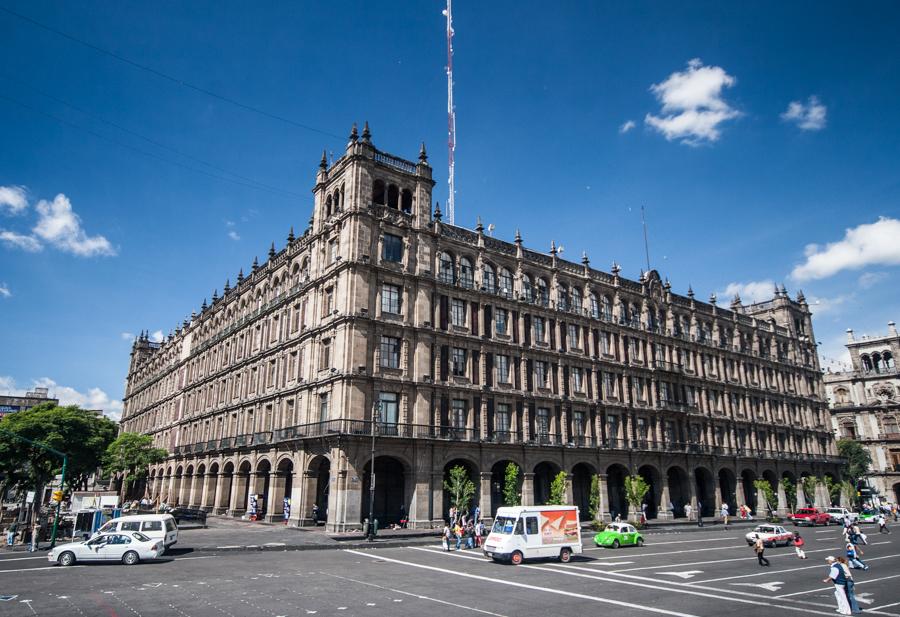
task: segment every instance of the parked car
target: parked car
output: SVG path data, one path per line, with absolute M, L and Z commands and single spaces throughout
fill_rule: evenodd
M 152 538 L 140 532 L 133 531 L 125 533 L 106 533 L 97 535 L 86 541 L 64 544 L 56 547 L 48 552 L 48 561 L 69 567 L 77 562 L 104 561 L 116 561 L 128 565 L 133 565 L 143 560 L 157 559 L 164 552 L 165 548 L 161 540 Z
M 795 526 L 801 526 L 805 525 L 812 526 L 822 525 L 826 526 L 831 522 L 831 518 L 826 512 L 822 512 L 815 508 L 799 508 L 789 518 Z
M 780 544 L 786 546 L 792 544 L 793 540 L 793 533 L 786 530 L 784 527 L 775 525 L 759 525 L 752 531 L 744 535 L 748 545 L 752 546 L 758 538 L 762 538 L 764 545 L 768 547 L 774 547 Z
M 832 522 L 839 523 L 843 523 L 845 517 L 849 517 L 851 521 L 857 520 L 858 514 L 842 507 L 831 507 L 826 509 L 826 513 L 831 517 Z
M 607 547 L 618 548 L 621 546 L 642 546 L 644 542 L 643 536 L 638 532 L 634 526 L 626 523 L 612 523 L 607 525 L 605 529 L 594 536 L 594 543 L 599 547 Z
M 175 518 L 169 514 L 147 514 L 145 515 L 134 515 L 115 518 L 104 524 L 97 533 L 127 532 L 138 531 L 152 538 L 162 540 L 166 549 L 178 542 L 178 529 Z

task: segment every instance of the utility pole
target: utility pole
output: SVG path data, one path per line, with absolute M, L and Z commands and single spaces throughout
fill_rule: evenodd
M 380 418 L 381 405 L 381 401 L 376 401 L 373 405 L 372 412 L 371 435 L 370 472 L 370 479 L 369 500 L 370 502 L 367 535 L 367 541 L 374 541 L 376 530 L 375 531 L 374 510 L 375 484 L 375 448 L 376 426 Z
M 40 442 L 34 441 L 4 429 L 0 429 L 0 431 L 9 436 L 50 452 L 55 455 L 61 457 L 63 461 L 60 485 L 61 489 L 64 489 L 65 478 L 67 467 L 67 455 Z M 61 504 L 61 499 L 57 503 L 53 526 L 51 534 L 50 545 L 51 549 L 55 547 Z M 35 500 L 40 502 L 41 496 L 37 495 L 37 489 L 35 492 Z

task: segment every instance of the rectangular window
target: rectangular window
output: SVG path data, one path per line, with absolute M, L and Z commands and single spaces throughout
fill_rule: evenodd
M 451 405 L 450 423 L 453 428 L 462 429 L 466 428 L 466 400 L 453 399 Z
M 452 366 L 452 375 L 462 377 L 466 376 L 467 355 L 467 351 L 466 349 L 454 347 L 452 350 L 452 356 L 451 360 Z
M 330 288 L 325 289 L 323 301 L 322 313 L 324 317 L 331 314 L 334 308 L 334 291 L 333 287 L 328 287 Z
M 618 416 L 612 415 L 607 416 L 607 437 L 610 439 L 617 439 L 619 431 L 619 425 Z
M 396 337 L 382 336 L 380 346 L 380 366 L 395 369 L 399 368 L 400 358 L 400 339 Z
M 396 262 L 401 262 L 403 254 L 403 239 L 399 236 L 391 234 L 384 234 L 383 249 L 383 254 L 382 256 L 385 261 Z
M 400 287 L 392 284 L 383 284 L 382 289 L 381 308 L 383 313 L 388 313 L 396 315 L 401 315 L 401 294 Z
M 463 300 L 455 298 L 451 300 L 451 325 L 464 327 L 466 324 L 466 302 Z
M 502 403 L 497 406 L 494 420 L 495 424 L 495 432 L 502 434 L 508 434 L 510 427 L 510 405 Z
M 497 334 L 507 334 L 508 328 L 508 312 L 506 309 L 498 308 L 495 315 L 495 330 Z
M 331 367 L 331 361 L 330 357 L 331 351 L 331 338 L 321 340 L 321 346 L 320 361 L 319 370 L 323 370 L 327 369 Z
M 542 388 L 547 388 L 547 377 L 548 379 L 547 362 L 545 361 L 534 361 L 535 371 L 535 375 L 536 383 L 537 387 Z
M 497 376 L 498 382 L 506 384 L 510 383 L 510 357 L 506 355 L 496 355 L 497 367 Z
M 275 385 L 276 373 L 276 360 L 271 360 L 269 363 L 267 382 L 268 387 L 272 387 Z
M 539 436 L 548 436 L 550 432 L 550 410 L 547 408 L 538 408 L 536 416 L 536 431 Z
M 612 347 L 612 334 L 609 332 L 600 332 L 600 343 L 601 353 L 608 356 L 613 354 L 611 351 Z
M 581 411 L 574 411 L 573 416 L 572 427 L 573 435 L 577 437 L 583 437 L 585 434 L 585 413 Z
M 611 399 L 616 397 L 616 382 L 615 375 L 608 372 L 603 372 L 603 394 L 606 399 Z
M 533 320 L 534 338 L 535 342 L 544 342 L 545 338 L 545 330 L 544 319 L 541 317 L 534 317 Z
M 379 392 L 379 402 L 381 407 L 380 412 L 380 423 L 387 426 L 388 428 L 396 426 L 399 417 L 398 394 L 389 392 Z
M 325 393 L 320 395 L 319 400 L 319 421 L 323 422 L 328 420 L 329 410 L 329 394 Z
M 575 392 L 582 392 L 584 387 L 583 378 L 583 372 L 582 368 L 578 367 L 573 367 L 572 370 L 573 384 L 573 388 Z
M 332 239 L 328 241 L 329 259 L 329 263 L 333 264 L 337 261 L 338 253 L 338 243 L 337 239 Z
M 569 324 L 567 328 L 568 332 L 568 344 L 570 348 L 579 348 L 579 338 L 580 328 L 575 324 Z

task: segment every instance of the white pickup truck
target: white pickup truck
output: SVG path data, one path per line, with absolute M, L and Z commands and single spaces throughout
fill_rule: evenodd
M 858 518 L 858 514 L 842 507 L 829 507 L 825 511 L 831 519 L 833 523 L 843 524 L 845 517 L 849 517 L 851 521 L 855 522 Z
M 508 561 L 515 565 L 520 564 L 524 559 L 554 557 L 565 563 L 569 562 L 572 554 L 581 554 L 582 550 L 578 508 L 574 506 L 518 506 L 514 507 L 501 507 L 497 511 L 491 531 L 484 543 L 484 554 L 495 561 Z

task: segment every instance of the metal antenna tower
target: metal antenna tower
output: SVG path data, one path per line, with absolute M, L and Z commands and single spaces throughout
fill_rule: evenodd
M 447 43 L 447 62 L 446 71 L 447 75 L 448 121 L 448 183 L 449 193 L 446 205 L 446 213 L 450 223 L 454 225 L 455 203 L 455 180 L 454 176 L 455 166 L 454 156 L 456 141 L 455 118 L 455 107 L 453 99 L 453 53 L 452 40 L 454 33 L 452 22 L 452 0 L 447 0 L 446 8 L 443 12 L 447 21 L 446 31 Z

